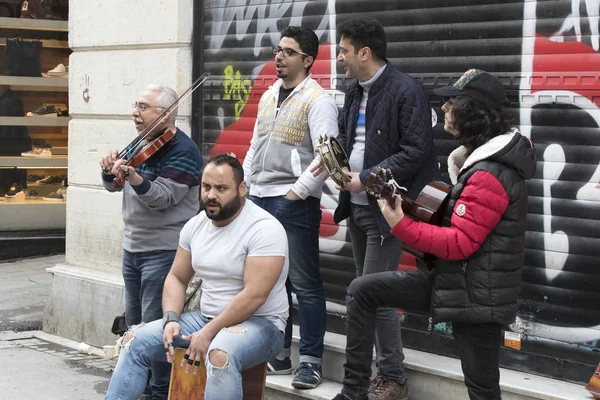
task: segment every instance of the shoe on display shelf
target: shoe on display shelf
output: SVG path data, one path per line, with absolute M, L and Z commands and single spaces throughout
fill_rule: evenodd
M 6 194 L 4 199 L 8 202 L 20 203 L 25 201 L 25 193 L 23 190 L 22 186 L 20 184 L 14 183 L 10 189 Z
M 54 176 L 49 176 L 39 181 L 40 184 L 59 184 L 64 185 L 64 176 L 60 175 L 52 175 Z
M 58 20 L 62 20 L 61 16 L 56 15 L 52 9 L 51 4 L 52 0 L 24 0 L 21 5 L 21 9 L 20 18 L 27 19 L 41 19 Z
M 66 105 L 59 105 L 61 106 L 50 104 L 42 104 L 40 107 L 33 111 L 27 112 L 26 117 L 55 117 L 62 116 L 67 108 Z M 68 110 L 67 113 L 68 115 Z
M 43 175 L 39 175 L 33 174 L 34 175 L 29 175 L 27 178 L 27 182 L 32 183 L 39 183 L 40 181 L 41 180 L 47 177 L 48 176 Z
M 21 185 L 17 183 L 13 183 L 10 189 L 6 194 L 7 197 L 12 197 L 19 193 L 23 191 L 23 189 Z
M 21 155 L 22 157 L 37 158 L 52 158 L 52 153 L 50 149 L 48 148 L 36 148 L 26 152 L 22 152 Z
M 64 202 L 66 197 L 66 191 L 63 188 L 59 189 L 55 192 L 53 192 L 48 195 L 43 197 L 44 202 L 45 201 L 54 202 Z
M 68 76 L 69 71 L 69 67 L 61 63 L 57 65 L 57 66 L 50 70 L 45 73 L 42 73 L 42 76 L 47 77 L 64 77 Z

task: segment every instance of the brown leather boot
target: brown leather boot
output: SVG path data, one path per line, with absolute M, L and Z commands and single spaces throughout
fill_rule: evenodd
M 371 383 L 369 387 L 368 400 L 408 400 L 408 390 L 407 385 L 401 385 L 397 382 L 388 380 L 382 377 L 376 377 Z

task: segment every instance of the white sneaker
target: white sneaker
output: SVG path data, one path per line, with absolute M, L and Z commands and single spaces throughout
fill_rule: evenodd
M 21 152 L 21 156 L 25 157 L 36 158 L 52 158 L 52 154 L 50 149 L 48 148 L 37 148 L 26 152 Z
M 61 63 L 57 65 L 57 66 L 50 70 L 46 73 L 42 73 L 43 76 L 48 77 L 63 77 L 68 75 L 68 73 L 69 67 Z

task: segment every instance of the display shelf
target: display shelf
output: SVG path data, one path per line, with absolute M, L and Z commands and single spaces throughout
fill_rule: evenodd
M 66 224 L 66 202 L 51 202 L 38 199 L 40 200 L 27 200 L 18 203 L 4 200 L 0 200 L 0 217 L 2 220 L 2 231 L 27 230 L 65 229 Z
M 51 158 L 42 158 L 20 157 L 13 157 L 8 156 L 4 157 L 0 157 L 0 168 L 8 168 L 31 169 L 56 169 L 61 168 L 66 169 L 68 166 L 68 160 L 67 156 L 54 156 Z
M 65 49 L 69 49 L 69 47 L 68 42 L 64 40 L 46 39 L 23 39 L 23 41 L 38 41 L 42 43 L 42 47 L 44 48 Z M 6 46 L 6 43 L 7 39 L 5 38 L 0 38 L 0 46 Z
M 49 126 L 68 126 L 69 121 L 72 117 L 0 117 L 0 126 Z
M 66 201 L 58 202 L 48 201 L 44 200 L 41 198 L 37 199 L 26 199 L 22 202 L 13 202 L 5 200 L 0 200 L 0 206 L 18 206 L 47 205 L 66 204 Z
M 28 30 L 43 31 L 64 32 L 68 32 L 68 21 L 60 21 L 40 19 L 28 19 L 20 18 L 0 17 L 0 29 L 11 29 Z
M 6 76 L 0 76 L 0 85 L 10 85 L 12 90 L 21 91 L 51 91 L 68 92 L 68 77 L 28 77 Z

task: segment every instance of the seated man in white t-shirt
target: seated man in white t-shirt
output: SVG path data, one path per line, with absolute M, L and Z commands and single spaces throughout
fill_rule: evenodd
M 162 308 L 166 311 L 163 319 L 144 325 L 127 335 L 115 372 L 110 382 L 106 399 L 138 399 L 144 390 L 150 365 L 153 360 L 173 361 L 174 347 L 187 347 L 187 363 L 173 368 L 185 367 L 190 373 L 196 373 L 201 361 L 208 368 L 205 399 L 242 399 L 241 371 L 271 359 L 282 349 L 288 306 L 285 284 L 288 272 L 288 247 L 286 233 L 281 224 L 267 212 L 245 199 L 246 191 L 243 168 L 237 159 L 225 154 L 219 154 L 209 160 L 203 171 L 201 197 L 205 210 L 189 221 L 182 229 L 176 257 L 164 285 Z M 184 304 L 186 288 L 195 271 L 202 280 L 201 310 L 183 314 L 179 317 Z

